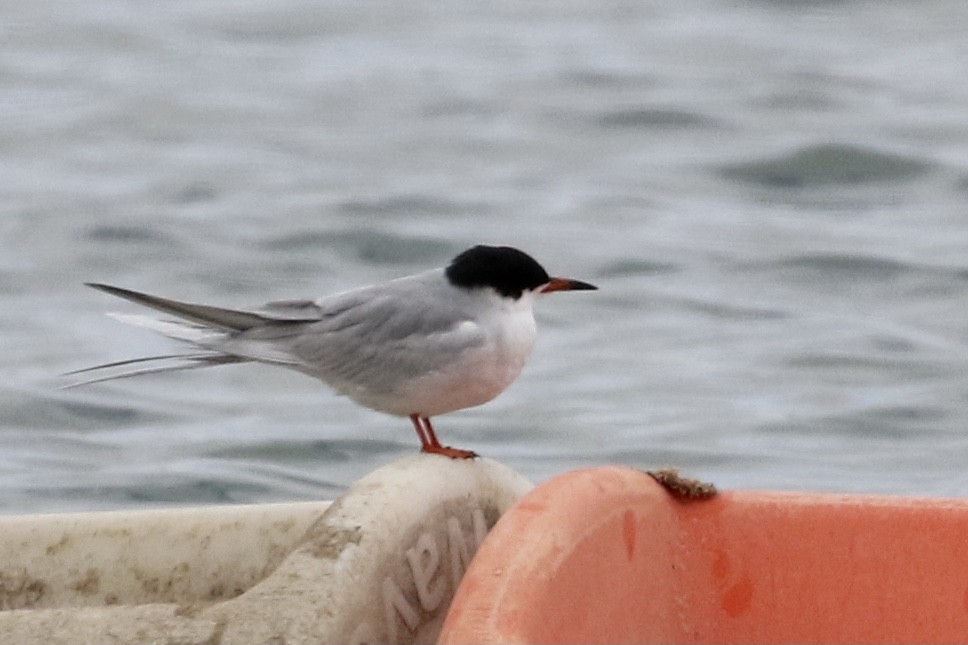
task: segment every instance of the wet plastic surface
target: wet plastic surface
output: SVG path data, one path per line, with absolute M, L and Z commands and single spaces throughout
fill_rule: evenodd
M 968 638 L 968 501 L 856 495 L 796 494 L 745 491 L 723 492 L 708 500 L 678 501 L 643 471 L 609 467 L 567 473 L 537 487 L 504 516 L 482 547 L 463 580 L 441 634 L 441 643 L 660 642 L 676 643 L 875 642 L 965 642 Z

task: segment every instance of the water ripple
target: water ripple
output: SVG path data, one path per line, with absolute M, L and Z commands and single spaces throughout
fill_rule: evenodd
M 770 188 L 789 189 L 897 181 L 913 179 L 927 172 L 932 168 L 932 164 L 918 157 L 886 152 L 859 146 L 832 143 L 801 148 L 786 154 L 755 161 L 731 164 L 720 167 L 719 173 L 726 178 Z

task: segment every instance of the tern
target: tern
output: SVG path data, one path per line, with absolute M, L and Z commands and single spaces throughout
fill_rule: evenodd
M 483 404 L 495 398 L 519 376 L 537 338 L 533 308 L 535 300 L 553 292 L 598 289 L 585 281 L 550 276 L 530 255 L 511 247 L 478 245 L 459 254 L 445 267 L 312 300 L 275 301 L 253 309 L 239 310 L 178 301 L 101 283 L 85 283 L 91 287 L 178 318 L 160 319 L 142 315 L 108 314 L 119 321 L 149 329 L 192 346 L 191 352 L 124 360 L 77 370 L 73 374 L 136 365 L 135 369 L 82 381 L 74 386 L 153 373 L 254 361 L 289 368 L 316 378 L 365 407 L 412 420 L 424 452 L 455 458 L 473 458 L 476 452 L 441 445 L 430 422 L 431 417 Z

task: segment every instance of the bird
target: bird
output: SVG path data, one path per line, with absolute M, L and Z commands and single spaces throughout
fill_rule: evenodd
M 518 377 L 535 343 L 537 330 L 533 310 L 535 300 L 554 292 L 598 289 L 592 283 L 552 276 L 530 255 L 513 247 L 478 245 L 459 253 L 447 266 L 315 299 L 273 301 L 253 309 L 233 309 L 179 301 L 93 281 L 85 285 L 175 317 L 162 319 L 138 314 L 107 314 L 118 321 L 146 328 L 191 345 L 191 351 L 116 361 L 68 372 L 67 376 L 124 367 L 126 371 L 95 377 L 67 386 L 71 387 L 147 374 L 247 362 L 282 366 L 316 378 L 364 407 L 411 420 L 424 452 L 462 460 L 478 456 L 473 451 L 441 445 L 430 418 L 485 403 L 497 397 Z

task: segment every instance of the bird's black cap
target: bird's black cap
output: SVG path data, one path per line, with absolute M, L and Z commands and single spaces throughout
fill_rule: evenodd
M 446 276 L 451 284 L 463 288 L 492 287 L 502 296 L 518 299 L 525 290 L 532 290 L 549 282 L 551 278 L 542 266 L 530 256 L 515 248 L 503 246 L 498 247 L 479 245 L 467 250 L 455 257 L 445 271 Z

